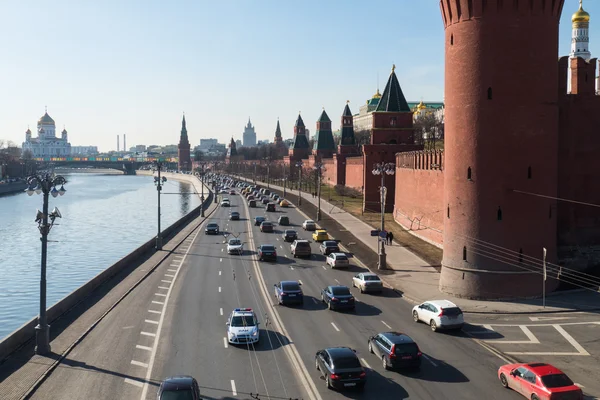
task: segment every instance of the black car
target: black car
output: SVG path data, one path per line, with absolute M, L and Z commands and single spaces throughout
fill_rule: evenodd
M 366 383 L 366 373 L 354 351 L 347 347 L 334 347 L 324 349 L 317 352 L 315 356 L 315 364 L 317 369 L 324 378 L 328 389 L 335 389 L 354 388 L 358 390 L 363 390 Z
M 157 393 L 157 400 L 201 400 L 199 385 L 195 378 L 188 376 L 174 376 L 165 379 L 161 384 Z
M 261 232 L 273 232 L 274 228 L 272 223 L 268 221 L 264 221 L 260 224 L 260 228 Z
M 256 207 L 256 200 L 250 200 L 249 203 L 249 207 Z
M 337 242 L 336 241 L 326 240 L 321 243 L 320 248 L 319 248 L 321 253 L 325 255 L 329 255 L 330 253 L 339 252 L 340 252 L 339 246 Z
M 219 234 L 219 228 L 218 224 L 214 223 L 208 223 L 205 229 L 205 234 Z
M 291 304 L 303 304 L 303 293 L 301 287 L 301 283 L 297 281 L 282 281 L 274 285 L 275 289 L 275 296 L 277 297 L 278 303 L 282 305 Z
M 267 212 L 275 212 L 276 210 L 275 204 L 273 203 L 268 203 L 265 208 Z
M 409 368 L 418 369 L 421 364 L 421 358 L 422 354 L 418 346 L 412 338 L 405 334 L 397 332 L 384 332 L 370 337 L 368 341 L 368 348 L 370 353 L 374 354 L 381 359 L 384 369 L 388 370 L 394 368 Z
M 240 215 L 239 212 L 232 212 L 230 215 L 230 220 L 238 220 L 240 219 Z
M 255 221 L 254 225 L 256 226 L 260 226 L 262 223 L 262 222 L 266 220 L 266 218 L 262 216 L 257 216 L 256 218 L 255 216 Z
M 267 204 L 271 201 L 270 200 L 268 197 L 263 197 L 262 202 L 262 204 L 266 205 Z
M 283 240 L 287 242 L 292 242 L 297 239 L 297 232 L 294 230 L 290 230 L 288 229 L 287 231 L 286 229 L 282 235 Z
M 276 261 L 277 259 L 277 253 L 274 245 L 262 245 L 258 247 L 258 256 L 260 261 L 270 261 L 268 260 Z
M 338 286 L 329 286 L 323 289 L 321 293 L 321 298 L 323 302 L 327 305 L 330 310 L 343 309 L 355 309 L 355 300 L 348 287 L 340 285 Z
M 279 225 L 284 226 L 288 226 L 290 224 L 289 217 L 287 216 L 280 216 L 278 220 Z

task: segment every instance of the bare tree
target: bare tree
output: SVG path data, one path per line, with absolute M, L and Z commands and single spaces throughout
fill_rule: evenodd
M 424 148 L 427 150 L 432 150 L 436 149 L 437 142 L 442 141 L 443 145 L 443 123 L 433 112 L 427 112 L 420 115 L 414 122 L 415 138 L 415 143 L 420 144 L 424 144 Z

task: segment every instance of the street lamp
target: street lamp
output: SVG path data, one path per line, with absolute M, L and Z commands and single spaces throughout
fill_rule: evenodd
M 283 196 L 285 199 L 286 193 L 287 176 L 286 174 L 286 164 L 284 161 L 283 166 Z
M 37 211 L 36 220 L 41 236 L 42 247 L 41 250 L 41 268 L 40 291 L 40 310 L 38 320 L 38 324 L 35 328 L 36 332 L 36 340 L 35 353 L 39 355 L 45 355 L 51 351 L 49 336 L 49 326 L 47 322 L 46 305 L 46 274 L 48 234 L 53 226 L 56 218 L 62 218 L 61 214 L 56 207 L 51 213 L 48 213 L 48 203 L 50 193 L 55 199 L 58 195 L 63 196 L 66 192 L 64 186 L 67 182 L 62 176 L 51 173 L 40 173 L 42 174 L 32 176 L 27 179 L 28 187 L 25 191 L 29 196 L 35 194 L 43 194 L 43 212 Z M 61 186 L 58 191 L 55 187 L 59 185 Z
M 384 217 L 386 196 L 387 194 L 387 189 L 385 186 L 385 175 L 395 175 L 395 163 L 378 163 L 373 166 L 372 174 L 381 176 L 380 196 L 381 210 L 381 227 L 380 231 L 383 232 L 385 231 L 385 221 Z M 378 269 L 386 269 L 386 263 L 385 242 L 381 240 L 383 238 L 379 237 L 378 239 L 380 244 L 378 257 L 379 258 L 378 265 Z
M 302 201 L 301 189 L 302 173 L 302 169 L 303 165 L 302 161 L 299 161 L 295 163 L 295 166 L 299 168 L 299 175 L 298 194 L 298 198 L 299 196 L 298 202 L 298 206 L 300 206 Z
M 204 199 L 205 201 L 204 194 L 204 179 L 205 173 L 204 171 L 205 163 L 203 162 L 200 163 L 201 171 L 200 175 L 201 187 L 201 217 L 205 217 L 204 204 Z
M 318 199 L 318 206 L 316 219 L 319 221 L 321 220 L 321 173 L 323 165 L 322 163 L 314 163 L 316 164 L 312 167 L 317 171 L 318 183 L 317 191 Z
M 156 161 L 156 170 L 159 176 L 154 177 L 154 183 L 157 187 L 158 203 L 158 230 L 156 240 L 156 250 L 162 250 L 162 246 L 161 223 L 161 214 L 160 197 L 160 193 L 164 184 L 167 180 L 166 176 L 161 177 L 161 172 L 163 165 L 161 161 Z
M 255 186 L 256 184 L 256 170 L 257 164 L 258 163 L 254 162 L 252 164 L 254 167 L 254 171 L 253 180 Z

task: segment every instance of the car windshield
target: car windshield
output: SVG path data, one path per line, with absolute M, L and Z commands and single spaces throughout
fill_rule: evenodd
M 230 239 L 229 242 L 230 245 L 241 245 L 241 240 L 239 239 Z
M 209 223 L 207 227 L 211 228 L 215 228 L 219 226 L 215 223 Z
M 281 284 L 282 288 L 282 289 L 288 291 L 299 291 L 300 289 L 300 287 L 298 283 L 294 282 L 286 282 Z
M 413 354 L 418 352 L 418 348 L 416 344 L 414 343 L 405 343 L 403 344 L 396 344 L 395 347 L 395 354 L 404 354 L 408 353 Z
M 263 245 L 261 248 L 262 251 L 275 251 L 275 250 L 274 246 L 270 245 Z
M 569 386 L 575 385 L 574 384 L 567 375 L 563 374 L 553 374 L 549 375 L 541 376 L 541 381 L 546 388 L 555 388 Z
M 231 326 L 233 327 L 254 326 L 255 326 L 255 321 L 253 316 L 249 315 L 241 315 L 237 316 L 234 316 L 231 321 Z
M 189 390 L 171 390 L 163 391 L 160 397 L 160 400 L 194 400 L 194 397 L 192 391 L 188 389 Z
M 334 359 L 334 367 L 337 369 L 362 368 L 361 367 L 360 363 L 357 357 L 340 357 L 342 358 L 338 358 Z
M 350 292 L 348 288 L 344 287 L 336 287 L 332 288 L 332 294 L 335 295 L 339 296 L 342 295 L 350 295 Z
M 264 217 L 256 217 L 256 220 L 259 221 L 264 221 Z
M 240 214 L 237 212 L 232 212 L 231 215 L 234 216 L 234 215 L 237 216 Z
M 323 244 L 325 247 L 337 247 L 337 242 L 333 241 L 327 241 L 323 242 Z
M 380 281 L 379 277 L 378 276 L 370 275 L 365 275 L 364 277 L 364 281 Z

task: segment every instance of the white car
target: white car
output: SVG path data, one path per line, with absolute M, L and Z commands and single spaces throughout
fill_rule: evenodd
M 227 339 L 230 344 L 253 344 L 259 342 L 259 323 L 256 315 L 251 308 L 236 308 L 231 313 L 226 324 L 227 326 Z
M 314 220 L 305 220 L 302 225 L 303 229 L 305 230 L 312 231 L 316 230 L 316 224 Z
M 335 252 L 329 254 L 326 259 L 327 264 L 331 266 L 331 268 L 348 268 L 350 264 L 349 260 L 345 253 Z
M 233 239 L 229 239 L 227 246 L 227 253 L 230 254 L 243 254 L 243 244 L 241 240 L 237 238 L 231 238 Z
M 427 301 L 414 307 L 412 311 L 414 321 L 418 323 L 420 321 L 427 323 L 434 332 L 441 329 L 455 329 L 459 330 L 463 327 L 464 321 L 463 314 L 460 308 L 453 303 L 447 300 L 435 300 L 431 301 Z
M 359 288 L 361 293 L 368 292 L 381 292 L 383 289 L 383 284 L 380 278 L 375 274 L 370 272 L 366 273 L 363 272 L 356 275 L 352 278 L 352 286 Z
M 227 200 L 223 200 L 222 202 L 221 200 L 220 206 L 223 207 L 230 207 L 230 202 Z

